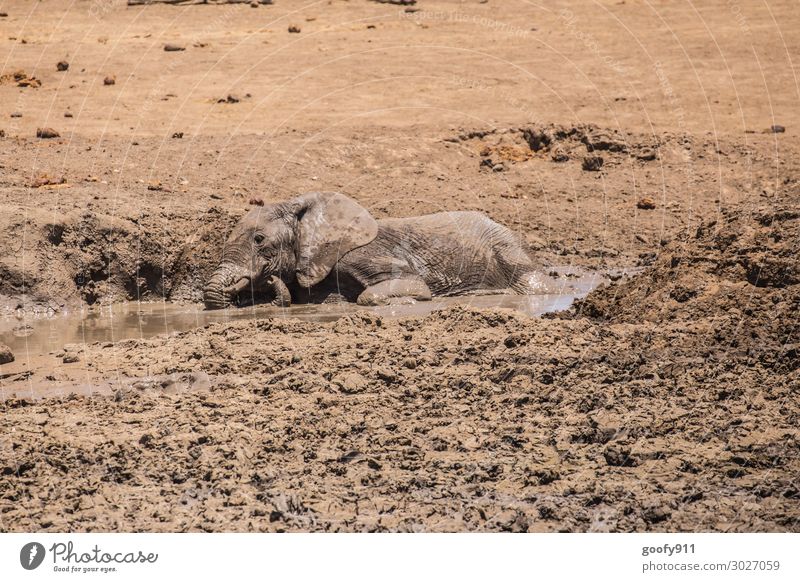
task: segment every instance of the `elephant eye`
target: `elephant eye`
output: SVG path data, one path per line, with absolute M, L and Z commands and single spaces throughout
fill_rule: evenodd
M 264 236 L 260 234 L 256 234 L 254 237 L 254 242 L 257 244 L 262 244 L 265 238 Z

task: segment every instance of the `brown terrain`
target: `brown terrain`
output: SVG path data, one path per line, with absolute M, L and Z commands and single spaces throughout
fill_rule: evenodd
M 0 531 L 800 531 L 800 145 L 799 14 L 795 0 L 700 2 L 562 2 L 421 0 L 409 7 L 363 0 L 277 1 L 272 5 L 130 6 L 111 0 L 0 3 L 0 342 L 18 346 L 37 320 L 82 317 L 123 301 L 166 302 L 194 309 L 231 225 L 253 204 L 282 200 L 310 190 L 337 190 L 354 197 L 377 217 L 408 216 L 444 210 L 477 209 L 517 231 L 545 272 L 634 270 L 632 277 L 605 276 L 608 283 L 568 310 L 536 318 L 508 309 L 477 307 L 469 301 L 416 317 L 386 317 L 369 310 L 352 311 L 333 322 L 254 316 L 149 334 L 74 343 L 51 349 L 0 350 Z

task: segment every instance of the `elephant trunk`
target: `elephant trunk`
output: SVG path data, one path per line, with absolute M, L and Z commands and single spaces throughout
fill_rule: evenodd
M 229 306 L 234 298 L 247 288 L 251 283 L 252 279 L 251 274 L 241 268 L 231 264 L 226 264 L 221 265 L 216 269 L 207 282 L 204 289 L 204 302 L 207 309 L 220 309 Z

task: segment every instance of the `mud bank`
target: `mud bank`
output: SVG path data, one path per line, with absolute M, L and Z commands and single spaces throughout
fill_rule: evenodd
M 83 348 L 79 361 L 100 376 L 158 377 L 201 373 L 212 380 L 206 388 L 171 392 L 157 382 L 119 389 L 111 396 L 66 397 L 34 402 L 10 398 L 1 405 L 3 430 L 12 435 L 2 451 L 7 464 L 0 480 L 4 522 L 12 530 L 304 531 L 797 531 L 800 526 L 800 401 L 797 356 L 785 350 L 764 358 L 764 346 L 784 344 L 797 323 L 783 318 L 786 328 L 761 323 L 776 303 L 758 303 L 734 313 L 725 302 L 676 301 L 667 311 L 677 315 L 649 321 L 643 306 L 653 301 L 640 290 L 658 291 L 661 271 L 676 262 L 666 254 L 654 268 L 626 283 L 594 292 L 567 318 L 536 319 L 509 311 L 452 307 L 421 318 L 389 319 L 361 311 L 332 323 L 268 320 L 212 324 L 192 332 Z M 723 259 L 728 248 L 739 261 L 758 256 L 771 265 L 797 242 L 791 235 L 776 246 L 747 244 L 774 232 L 794 233 L 799 214 L 777 209 L 768 221 L 759 213 L 737 212 L 718 224 L 705 223 L 696 236 L 675 243 L 681 257 L 715 256 L 702 246 L 713 239 Z M 680 261 L 689 281 L 701 281 L 699 273 L 724 281 L 733 263 Z M 781 278 L 781 288 L 758 287 L 747 281 L 740 292 L 786 292 L 796 299 L 797 283 Z M 607 320 L 621 310 L 607 304 L 630 306 L 632 322 Z M 758 333 L 750 345 L 726 332 Z M 670 275 L 669 289 L 687 282 Z M 794 195 L 784 202 L 796 210 Z M 718 235 L 730 244 L 719 248 Z

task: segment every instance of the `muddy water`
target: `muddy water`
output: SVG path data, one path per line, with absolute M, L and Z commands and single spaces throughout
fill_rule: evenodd
M 135 338 L 146 338 L 161 334 L 190 330 L 210 323 L 263 318 L 292 318 L 309 321 L 333 321 L 345 314 L 367 309 L 385 317 L 420 316 L 451 305 L 468 305 L 482 308 L 497 307 L 514 309 L 529 315 L 535 316 L 568 308 L 575 299 L 582 297 L 602 282 L 607 281 L 607 274 L 595 272 L 575 273 L 563 270 L 558 278 L 543 277 L 540 294 L 527 296 L 498 295 L 440 298 L 427 302 L 367 308 L 350 303 L 322 305 L 296 305 L 286 308 L 263 306 L 207 311 L 200 305 L 181 305 L 164 302 L 146 303 L 129 302 L 110 306 L 89 308 L 47 316 L 0 318 L 0 342 L 7 344 L 18 359 L 59 351 L 67 344 L 90 344 L 96 342 L 112 342 Z

